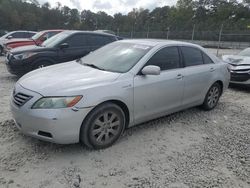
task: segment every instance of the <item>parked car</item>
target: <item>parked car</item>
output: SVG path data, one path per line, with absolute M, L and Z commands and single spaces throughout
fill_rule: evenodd
M 3 46 L 4 46 L 4 52 L 6 52 L 14 48 L 22 46 L 33 45 L 41 45 L 44 41 L 57 34 L 63 31 L 64 30 L 44 30 L 39 32 L 30 38 L 24 39 L 26 38 L 18 39 L 12 39 L 5 42 Z
M 18 75 L 22 75 L 32 70 L 43 67 L 55 64 L 74 60 L 80 58 L 102 46 L 109 43 L 117 40 L 116 36 L 108 34 L 92 32 L 80 31 L 64 31 L 54 36 L 47 40 L 40 46 L 26 46 L 13 49 L 7 54 L 6 63 L 8 69 L 10 73 Z
M 228 87 L 230 75 L 227 64 L 207 52 L 201 47 L 193 44 L 161 40 L 122 40 L 107 45 L 93 52 L 77 61 L 52 66 L 33 71 L 22 77 L 16 84 L 11 98 L 11 110 L 17 126 L 23 133 L 42 140 L 63 144 L 82 142 L 90 148 L 101 149 L 112 145 L 120 136 L 125 128 L 156 118 L 188 108 L 201 105 L 206 110 L 211 110 L 216 107 L 221 95 Z
M 3 51 L 3 44 L 8 40 L 16 38 L 29 38 L 36 34 L 36 32 L 30 31 L 13 31 L 11 32 L 10 32 L 6 34 L 1 37 L 0 38 L 0 55 L 2 55 Z
M 230 82 L 232 84 L 241 85 L 250 86 L 250 48 L 248 48 L 235 55 L 226 55 L 222 56 L 222 59 L 226 62 L 230 64 L 231 79 Z

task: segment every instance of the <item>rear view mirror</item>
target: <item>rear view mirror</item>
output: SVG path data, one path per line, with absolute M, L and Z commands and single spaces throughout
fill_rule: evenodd
M 10 35 L 6 37 L 8 38 L 6 39 L 12 39 L 14 37 Z
M 147 65 L 149 66 L 145 66 L 142 70 L 143 71 L 141 71 L 143 75 L 160 75 L 161 70 L 160 67 L 152 65 Z
M 69 47 L 69 44 L 68 43 L 64 43 L 60 45 L 60 49 L 64 49 Z

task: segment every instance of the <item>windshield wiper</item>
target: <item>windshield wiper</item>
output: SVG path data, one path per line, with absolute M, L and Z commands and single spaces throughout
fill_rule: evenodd
M 83 63 L 83 65 L 91 67 L 96 69 L 105 71 L 105 69 L 99 67 L 93 64 Z

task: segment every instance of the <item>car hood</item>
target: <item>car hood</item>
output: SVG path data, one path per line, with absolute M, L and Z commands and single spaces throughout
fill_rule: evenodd
M 250 57 L 245 56 L 233 55 L 224 55 L 223 57 L 222 55 L 222 59 L 226 62 L 236 66 L 240 66 L 245 65 L 250 66 Z
M 34 42 L 32 41 L 34 40 L 25 38 L 21 38 L 19 39 L 12 39 L 5 42 L 6 46 L 7 45 L 15 43 L 29 42 Z
M 38 52 L 46 50 L 48 48 L 41 46 L 33 45 L 29 45 L 27 46 L 23 46 L 15 48 L 10 51 L 10 53 L 16 55 L 14 54 L 18 54 L 26 52 Z
M 119 77 L 120 73 L 116 73 L 104 71 L 85 66 L 80 64 L 75 61 L 72 62 L 64 63 L 47 67 L 33 71 L 23 76 L 18 82 L 21 86 L 25 88 L 33 91 L 39 93 L 44 96 L 62 96 L 79 94 L 79 91 L 99 85 L 107 84 L 110 82 L 114 81 Z

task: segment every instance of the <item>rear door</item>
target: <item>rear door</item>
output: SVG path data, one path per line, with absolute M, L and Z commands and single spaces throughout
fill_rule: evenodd
M 215 65 L 211 59 L 203 52 L 199 49 L 194 47 L 185 46 L 181 46 L 183 47 L 180 47 L 185 67 L 184 76 L 185 85 L 184 88 L 184 92 L 183 105 L 187 107 L 190 106 L 196 105 L 202 103 L 204 99 L 208 89 L 213 81 L 214 80 L 213 75 L 214 75 L 214 71 L 216 71 Z
M 166 47 L 161 49 L 156 53 L 152 56 L 145 66 L 149 65 L 153 65 L 161 67 L 161 75 L 143 75 L 139 74 L 135 76 L 134 81 L 134 116 L 136 123 L 138 123 L 150 119 L 161 116 L 167 113 L 173 112 L 181 107 L 183 95 L 184 83 L 182 73 L 183 75 L 183 69 L 180 61 L 180 57 L 178 48 L 174 46 L 170 47 Z
M 86 55 L 90 52 L 90 49 L 87 40 L 87 35 L 85 34 L 74 34 L 62 42 L 61 44 L 66 43 L 70 46 L 67 48 L 61 49 L 59 48 L 58 54 L 60 61 L 61 62 L 65 62 L 75 60 L 80 58 Z

